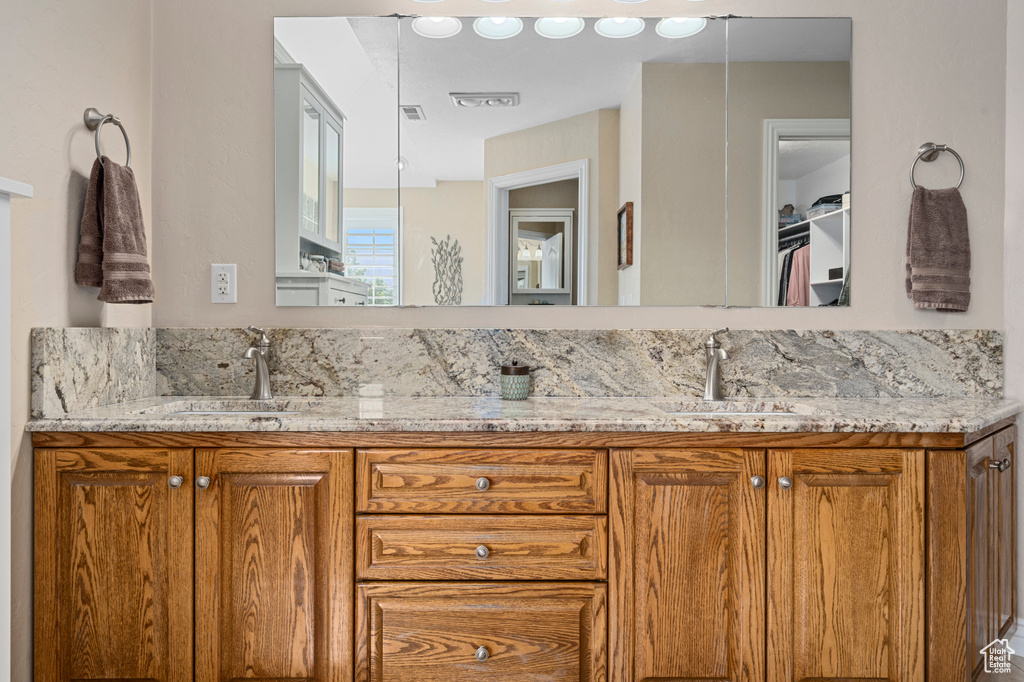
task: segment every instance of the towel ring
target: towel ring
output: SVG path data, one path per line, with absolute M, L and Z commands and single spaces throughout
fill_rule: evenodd
M 922 160 L 926 162 L 931 162 L 935 160 L 940 152 L 949 152 L 956 158 L 960 166 L 960 177 L 956 186 L 957 190 L 961 186 L 965 176 L 965 165 L 960 155 L 953 149 L 946 145 L 939 145 L 932 143 L 926 143 L 919 148 L 917 157 L 911 167 L 910 176 L 912 187 L 916 190 L 918 186 L 915 181 L 914 173 L 918 162 Z
M 116 125 L 122 133 L 125 142 L 127 157 L 125 166 L 130 168 L 131 164 L 131 150 L 130 141 L 126 131 L 120 119 L 110 114 L 104 115 L 94 108 L 88 108 L 84 114 L 84 120 L 87 127 L 91 130 L 95 131 L 95 147 L 98 159 L 102 162 L 103 155 L 101 150 L 100 137 L 103 125 L 107 123 L 112 123 Z

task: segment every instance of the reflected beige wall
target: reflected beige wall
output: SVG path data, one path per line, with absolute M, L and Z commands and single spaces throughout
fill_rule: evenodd
M 620 109 L 619 164 L 619 199 L 617 203 L 615 231 L 615 264 L 617 269 L 619 260 L 619 243 L 618 212 L 628 202 L 633 202 L 633 242 L 632 265 L 617 271 L 617 304 L 625 306 L 639 306 L 641 298 L 641 277 L 643 264 L 642 241 L 643 236 L 642 173 L 643 125 L 643 80 L 644 70 L 640 68 L 625 96 Z
M 484 252 L 485 215 L 483 182 L 438 182 L 436 188 L 402 188 L 401 193 L 403 228 L 402 270 L 403 280 L 403 305 L 435 305 L 433 286 L 435 280 L 431 236 L 439 242 L 450 236 L 453 242 L 457 240 L 462 249 L 463 305 L 480 305 L 483 299 L 483 263 L 480 254 Z M 380 208 L 393 208 L 396 203 L 396 190 L 345 189 L 345 207 Z
M 726 93 L 724 64 L 643 64 L 642 149 L 642 186 L 640 202 L 643 217 L 641 305 L 724 305 L 726 252 L 725 225 L 725 125 Z
M 848 63 L 777 62 L 773 63 L 732 63 L 729 67 L 729 291 L 729 305 L 758 306 L 762 303 L 763 243 L 763 132 L 765 119 L 804 118 L 850 118 L 850 67 Z M 850 241 L 858 240 L 861 212 L 854 208 L 851 214 L 855 218 Z M 868 284 L 855 275 L 858 286 Z M 845 186 L 834 190 L 839 194 L 850 187 Z M 858 197 L 851 192 L 852 203 L 858 203 Z
M 614 305 L 616 288 L 614 243 L 615 199 L 617 193 L 612 186 L 618 183 L 618 142 L 619 112 L 615 110 L 599 110 L 485 140 L 485 178 L 491 178 L 589 158 L 589 200 L 588 283 L 590 304 Z

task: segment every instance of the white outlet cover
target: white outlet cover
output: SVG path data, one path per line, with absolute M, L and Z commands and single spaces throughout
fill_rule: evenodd
M 237 264 L 211 264 L 211 302 L 216 304 L 219 303 L 237 303 Z

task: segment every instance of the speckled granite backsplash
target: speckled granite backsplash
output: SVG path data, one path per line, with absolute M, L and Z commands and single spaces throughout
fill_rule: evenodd
M 269 361 L 275 393 L 280 396 L 340 396 L 370 394 L 393 396 L 493 396 L 499 394 L 498 365 L 514 359 L 533 367 L 533 396 L 701 396 L 704 383 L 703 345 L 707 330 L 351 329 L 269 329 L 272 345 Z M 861 331 L 736 331 L 721 337 L 731 357 L 723 365 L 724 392 L 731 397 L 1001 397 L 1003 388 L 1003 344 L 1001 332 L 985 330 Z M 251 392 L 254 366 L 241 357 L 253 335 L 236 328 L 162 328 L 153 330 L 47 329 L 34 333 L 33 416 L 57 416 L 76 409 L 152 395 L 241 396 Z
M 60 415 L 82 409 L 138 399 L 155 395 L 155 348 L 156 330 L 149 328 L 40 328 L 32 330 L 32 391 L 31 414 L 33 418 Z

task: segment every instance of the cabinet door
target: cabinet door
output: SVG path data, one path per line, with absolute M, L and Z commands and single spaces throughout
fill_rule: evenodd
M 35 600 L 34 679 L 41 681 L 90 680 L 134 680 L 179 681 L 192 680 L 192 449 L 57 450 L 39 449 L 35 451 Z
M 352 451 L 221 450 L 197 450 L 196 475 L 210 478 L 208 488 L 196 490 L 196 681 L 204 682 L 235 679 L 345 681 L 352 680 L 353 564 Z M 197 477 L 197 487 L 206 482 Z
M 708 450 L 640 449 L 612 451 L 611 574 L 613 597 L 610 608 L 611 638 L 611 679 L 617 681 L 714 679 L 735 681 L 764 679 L 765 488 L 762 481 L 751 480 L 766 475 L 764 450 Z
M 967 599 L 969 624 L 968 629 L 967 653 L 970 669 L 976 675 L 982 671 L 984 660 L 981 650 L 996 637 L 996 618 L 993 610 L 995 581 L 994 577 L 998 562 L 992 555 L 992 531 L 994 524 L 997 493 L 992 486 L 999 481 L 991 474 L 990 465 L 994 461 L 993 438 L 987 438 L 966 449 L 967 480 L 966 484 L 967 522 Z
M 924 451 L 903 450 L 795 450 L 769 452 L 768 551 L 768 634 L 767 681 L 772 682 L 826 679 L 920 682 L 924 680 L 924 536 L 923 525 Z
M 990 469 L 991 474 L 996 480 L 992 488 L 996 498 L 995 519 L 990 534 L 995 550 L 991 556 L 996 565 L 994 575 L 996 582 L 992 595 L 994 599 L 993 610 L 996 617 L 995 629 L 999 637 L 1008 637 L 1016 631 L 1016 544 L 1015 463 L 1014 459 L 1016 428 L 1012 427 L 994 435 L 994 461 L 1001 464 L 999 469 Z

